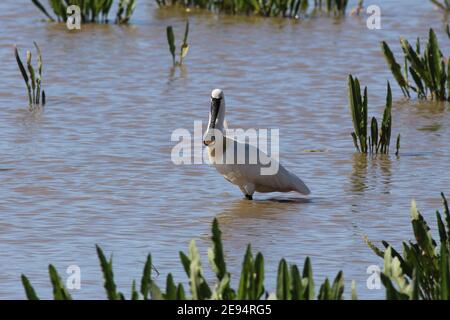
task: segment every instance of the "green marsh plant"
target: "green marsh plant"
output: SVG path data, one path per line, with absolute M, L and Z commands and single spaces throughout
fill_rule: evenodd
M 447 13 L 450 12 L 450 1 L 448 0 L 429 0 L 440 9 Z
M 67 21 L 67 6 L 76 5 L 80 7 L 81 19 L 82 23 L 108 23 L 109 21 L 108 15 L 113 4 L 114 0 L 48 0 L 49 5 L 53 11 L 55 18 L 50 14 L 42 3 L 38 0 L 31 0 L 34 5 L 51 21 L 63 22 Z M 127 24 L 129 21 L 134 11 L 136 5 L 135 0 L 119 0 L 116 16 L 115 23 L 120 24 Z
M 206 9 L 218 13 L 249 15 L 254 15 L 268 17 L 276 17 L 293 18 L 297 19 L 301 16 L 307 15 L 308 11 L 313 15 L 325 11 L 327 14 L 337 16 L 345 16 L 348 0 L 316 0 L 312 1 L 308 0 L 223 0 L 219 1 L 213 0 L 156 0 L 159 7 L 178 6 L 189 8 L 195 8 Z
M 404 56 L 403 58 L 404 62 L 403 70 L 399 63 L 395 59 L 394 55 L 386 42 L 381 43 L 382 50 L 388 65 L 393 75 L 400 87 L 405 97 L 410 97 L 410 90 L 416 93 L 419 99 L 444 100 L 449 100 L 450 96 L 450 74 L 448 58 L 443 55 L 440 49 L 436 35 L 433 29 L 429 29 L 429 34 L 428 41 L 423 51 L 421 47 L 420 39 L 418 38 L 414 47 L 405 39 L 401 37 L 400 41 Z
M 173 63 L 173 66 L 179 66 L 183 65 L 184 58 L 185 58 L 189 50 L 189 46 L 187 42 L 189 31 L 189 21 L 186 21 L 185 30 L 183 40 L 180 47 L 179 58 L 178 62 L 176 59 L 176 52 L 175 37 L 172 26 L 168 26 L 166 30 L 167 35 L 167 39 L 169 47 L 169 50 L 171 54 Z
M 349 75 L 348 82 L 348 88 L 350 107 L 354 128 L 354 132 L 351 133 L 356 150 L 362 153 L 379 154 L 388 154 L 390 145 L 392 126 L 392 117 L 391 113 L 392 105 L 392 95 L 389 82 L 388 81 L 387 88 L 386 106 L 383 115 L 381 126 L 379 127 L 377 119 L 373 116 L 370 123 L 370 136 L 368 132 L 368 106 L 367 87 L 364 88 L 363 95 L 361 92 L 359 80 Z M 398 155 L 400 144 L 400 135 L 398 135 L 396 144 L 397 150 L 396 154 Z
M 118 6 L 118 8 L 116 16 L 116 23 L 119 24 L 128 24 L 131 17 L 135 9 L 136 4 L 134 0 L 120 0 Z
M 42 72 L 43 64 L 41 51 L 39 47 L 35 41 L 34 43 L 37 54 L 37 68 L 33 67 L 32 62 L 32 56 L 31 51 L 26 51 L 26 68 L 24 64 L 23 64 L 18 51 L 17 46 L 14 46 L 14 52 L 17 63 L 22 76 L 24 80 L 26 85 L 28 98 L 29 102 L 29 110 L 32 111 L 40 107 L 45 106 L 46 100 L 45 92 L 42 88 Z
M 307 300 L 317 299 L 322 300 L 343 300 L 344 288 L 344 280 L 342 270 L 338 273 L 333 282 L 326 279 L 316 291 L 310 259 L 306 258 L 302 271 L 295 265 L 289 265 L 284 258 L 280 260 L 278 268 L 275 292 L 268 294 L 264 284 L 265 280 L 264 257 L 260 252 L 253 256 L 250 245 L 248 244 L 244 257 L 237 289 L 231 287 L 231 275 L 227 269 L 218 221 L 214 219 L 212 226 L 212 246 L 208 251 L 208 259 L 215 276 L 215 284 L 210 286 L 205 278 L 198 249 L 194 240 L 190 243 L 188 253 L 180 252 L 180 259 L 187 276 L 189 289 L 185 289 L 182 283 L 175 283 L 173 276 L 169 272 L 165 282 L 165 288 L 160 288 L 152 277 L 152 260 L 151 255 L 147 256 L 138 289 L 135 281 L 132 281 L 130 298 L 134 300 L 142 299 L 171 300 L 207 300 L 211 299 L 218 300 L 257 300 L 262 299 Z M 114 278 L 112 258 L 107 259 L 100 247 L 96 246 L 97 253 L 104 279 L 104 286 L 107 298 L 111 300 L 125 300 L 125 295 L 117 289 Z M 53 265 L 49 265 L 49 272 L 50 281 L 53 289 L 53 298 L 57 300 L 68 300 L 72 298 Z M 26 276 L 22 274 L 21 278 L 27 299 L 32 300 L 40 299 L 35 290 Z M 356 300 L 356 289 L 353 281 L 351 298 Z
M 158 286 L 152 276 L 153 267 L 151 255 L 147 256 L 138 289 L 136 281 L 132 282 L 129 298 L 134 300 L 143 299 L 172 300 L 206 300 L 210 299 L 221 300 L 253 300 L 268 299 L 291 300 L 340 300 L 344 298 L 344 280 L 342 271 L 338 272 L 333 282 L 325 279 L 318 289 L 315 284 L 310 259 L 306 258 L 301 272 L 297 265 L 289 265 L 284 258 L 280 260 L 278 267 L 275 292 L 268 293 L 265 286 L 264 256 L 259 252 L 254 256 L 248 244 L 244 257 L 237 289 L 231 287 L 231 275 L 227 269 L 218 221 L 214 219 L 212 225 L 212 247 L 208 249 L 208 258 L 211 268 L 215 275 L 215 284 L 210 286 L 205 278 L 200 260 L 200 254 L 194 240 L 190 243 L 188 253 L 180 252 L 180 259 L 188 279 L 188 289 L 185 289 L 182 283 L 177 284 L 171 274 L 167 275 L 164 289 Z M 415 240 L 404 241 L 402 255 L 387 242 L 382 240 L 384 250 L 379 248 L 366 238 L 366 243 L 384 262 L 383 270 L 380 274 L 381 283 L 385 288 L 386 300 L 421 300 L 450 300 L 450 210 L 445 196 L 441 193 L 445 213 L 436 212 L 439 245 L 433 237 L 429 226 L 413 201 L 411 208 L 411 222 Z M 112 258 L 107 258 L 100 247 L 96 245 L 96 249 L 104 279 L 104 287 L 107 299 L 122 300 L 126 298 L 122 292 L 118 291 L 114 278 Z M 49 265 L 49 276 L 53 291 L 53 298 L 57 300 L 71 300 L 71 296 L 53 265 Z M 21 278 L 27 299 L 32 300 L 40 299 L 26 276 L 22 274 Z M 351 299 L 357 299 L 354 281 L 351 287 Z
M 386 298 L 394 300 L 412 299 L 437 300 L 450 300 L 450 215 L 448 203 L 443 193 L 441 193 L 444 209 L 443 217 L 439 211 L 436 212 L 437 225 L 439 240 L 439 245 L 432 235 L 430 228 L 422 215 L 417 208 L 416 204 L 413 200 L 411 207 L 411 222 L 415 241 L 402 242 L 403 251 L 401 255 L 392 245 L 385 241 L 381 241 L 384 247 L 384 251 L 366 239 L 368 246 L 379 256 L 384 259 L 384 269 L 380 276 L 383 284 L 386 290 Z

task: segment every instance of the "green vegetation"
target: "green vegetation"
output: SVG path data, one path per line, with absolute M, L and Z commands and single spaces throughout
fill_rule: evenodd
M 26 61 L 27 67 L 26 69 L 20 58 L 17 46 L 14 46 L 14 50 L 15 56 L 18 66 L 26 85 L 29 102 L 29 110 L 32 111 L 41 106 L 44 106 L 46 101 L 44 89 L 43 91 L 41 87 L 42 85 L 42 69 L 43 65 L 41 52 L 36 42 L 33 42 L 37 52 L 37 74 L 32 64 L 32 55 L 30 51 L 26 51 Z
M 135 0 L 119 0 L 118 8 L 116 16 L 116 23 L 119 24 L 127 24 L 129 21 L 134 11 L 136 4 L 135 5 Z
M 445 194 L 441 194 L 444 206 L 444 220 L 438 210 L 436 214 L 440 244 L 439 248 L 431 234 L 429 226 L 421 214 L 417 209 L 415 202 L 412 202 L 411 211 L 412 224 L 414 235 L 416 242 L 403 242 L 403 256 L 384 240 L 382 243 L 386 249 L 383 251 L 376 247 L 369 241 L 367 242 L 377 255 L 384 258 L 384 270 L 381 274 L 381 280 L 386 289 L 386 299 L 422 299 L 445 300 L 450 299 L 450 257 L 449 253 L 450 245 L 450 216 L 448 204 L 444 195 Z
M 327 14 L 331 14 L 335 16 L 345 16 L 348 0 L 314 0 L 311 6 L 310 1 L 306 0 L 224 0 L 220 1 L 210 0 L 173 0 L 169 1 L 163 0 L 156 0 L 159 7 L 174 6 L 180 6 L 188 8 L 194 8 L 206 9 L 217 13 L 255 15 L 267 17 L 278 17 L 293 18 L 297 19 L 301 16 L 305 16 L 309 12 L 312 16 L 325 10 Z
M 448 0 L 429 0 L 434 4 L 440 9 L 446 12 L 449 12 L 450 10 L 450 1 Z
M 306 257 L 302 273 L 296 265 L 290 265 L 283 259 L 279 262 L 275 292 L 270 294 L 265 290 L 264 257 L 259 251 L 254 257 L 249 244 L 245 253 L 237 290 L 230 286 L 231 275 L 227 270 L 218 222 L 215 218 L 212 225 L 212 246 L 208 251 L 208 259 L 216 278 L 215 286 L 209 286 L 204 276 L 200 260 L 200 255 L 194 240 L 190 244 L 188 254 L 180 252 L 180 259 L 189 280 L 190 297 L 188 297 L 182 283 L 176 284 L 171 274 L 167 276 L 164 292 L 159 288 L 151 276 L 152 266 L 151 255 L 147 256 L 138 291 L 133 280 L 130 299 L 198 300 L 213 299 L 236 299 L 240 300 L 257 299 L 309 300 L 314 299 L 339 300 L 344 298 L 344 279 L 341 270 L 332 283 L 327 279 L 322 283 L 317 293 L 313 277 L 310 259 Z M 386 241 L 381 241 L 386 250 L 381 250 L 366 238 L 366 243 L 377 255 L 384 259 L 384 267 L 380 275 L 381 283 L 385 286 L 387 300 L 410 299 L 450 299 L 450 211 L 445 196 L 441 194 L 444 206 L 444 218 L 437 210 L 436 214 L 440 244 L 439 248 L 431 234 L 430 229 L 413 200 L 411 210 L 411 221 L 416 242 L 403 242 L 403 256 Z M 108 259 L 97 245 L 97 252 L 104 279 L 104 287 L 109 300 L 125 299 L 124 294 L 118 291 L 114 279 L 112 258 Z M 49 265 L 49 275 L 53 290 L 53 298 L 59 300 L 72 299 L 54 267 Z M 21 279 L 28 299 L 39 299 L 27 276 L 22 274 Z M 356 299 L 355 283 L 352 281 L 351 298 Z
M 130 298 L 134 300 L 145 299 L 183 300 L 188 299 L 200 300 L 209 299 L 237 299 L 241 300 L 256 299 L 290 299 L 294 300 L 325 299 L 343 299 L 344 287 L 343 273 L 339 272 L 331 284 L 327 278 L 321 286 L 317 294 L 313 278 L 312 267 L 309 258 L 306 258 L 302 274 L 296 265 L 289 265 L 283 258 L 279 263 L 277 279 L 276 292 L 271 294 L 266 291 L 264 285 L 264 256 L 258 252 L 254 257 L 249 244 L 244 256 L 240 278 L 237 289 L 233 289 L 230 284 L 231 276 L 226 267 L 225 259 L 218 222 L 215 218 L 212 225 L 212 246 L 208 251 L 209 262 L 216 277 L 216 282 L 214 286 L 209 286 L 204 276 L 200 260 L 200 255 L 194 240 L 190 242 L 188 254 L 180 252 L 180 259 L 189 280 L 190 297 L 188 297 L 182 283 L 176 284 L 171 274 L 167 275 L 165 291 L 162 291 L 151 277 L 152 265 L 151 255 L 147 256 L 140 283 L 140 290 L 136 290 L 136 281 L 132 283 Z M 112 300 L 125 299 L 125 295 L 117 290 L 114 278 L 112 263 L 112 258 L 107 259 L 100 247 L 96 246 L 97 252 L 104 279 L 104 287 L 106 291 L 107 298 Z M 71 296 L 63 283 L 54 266 L 50 265 L 49 270 L 50 279 L 53 289 L 53 296 L 55 300 L 69 300 Z M 27 276 L 23 275 L 21 277 L 27 298 L 31 300 L 39 299 Z M 352 298 L 356 299 L 355 287 L 353 282 L 352 287 Z
M 67 7 L 71 5 L 76 5 L 80 7 L 81 19 L 82 23 L 108 23 L 109 21 L 108 16 L 114 0 L 47 0 L 52 9 L 56 19 L 48 13 L 48 12 L 39 0 L 31 0 L 47 17 L 51 21 L 65 22 L 67 19 Z M 119 0 L 115 22 L 118 24 L 124 24 L 128 23 L 134 11 L 136 5 L 135 0 Z
M 360 85 L 358 79 L 349 74 L 348 85 L 350 108 L 355 131 L 351 133 L 355 147 L 358 152 L 376 154 L 374 153 L 388 154 L 389 150 L 391 134 L 392 122 L 391 110 L 392 108 L 392 95 L 389 81 L 387 85 L 387 93 L 386 104 L 380 129 L 379 131 L 378 122 L 375 117 L 372 117 L 370 127 L 370 136 L 368 136 L 368 106 L 367 87 L 365 87 L 363 95 L 361 95 Z M 400 135 L 397 136 L 397 155 L 400 147 Z
M 386 61 L 401 89 L 405 97 L 410 97 L 410 90 L 415 91 L 419 99 L 444 100 L 450 99 L 450 83 L 449 79 L 450 73 L 448 59 L 444 57 L 440 49 L 435 32 L 430 28 L 428 42 L 422 54 L 421 49 L 420 39 L 418 38 L 414 49 L 405 38 L 401 38 L 400 41 L 404 55 L 404 70 L 403 75 L 401 66 L 397 63 L 394 56 L 387 43 L 383 41 L 381 45 Z M 413 84 L 409 81 L 408 70 L 411 77 Z
M 167 30 L 167 38 L 169 46 L 169 49 L 172 56 L 173 65 L 175 66 L 179 65 L 180 67 L 183 63 L 183 61 L 187 54 L 189 50 L 189 46 L 187 42 L 189 31 L 189 21 L 187 21 L 185 27 L 185 29 L 183 41 L 180 47 L 179 59 L 180 60 L 176 61 L 176 51 L 175 38 L 172 26 L 168 26 L 166 32 Z

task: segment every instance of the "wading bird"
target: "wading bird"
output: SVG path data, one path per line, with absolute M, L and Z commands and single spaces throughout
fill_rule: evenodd
M 231 137 L 226 137 L 227 126 L 225 120 L 225 101 L 222 89 L 214 89 L 211 94 L 211 108 L 209 116 L 208 126 L 202 142 L 207 146 L 209 158 L 219 173 L 227 180 L 233 184 L 237 185 L 243 193 L 246 199 L 252 200 L 254 192 L 268 193 L 269 192 L 287 192 L 294 191 L 306 195 L 310 193 L 309 189 L 300 178 L 287 170 L 274 159 L 269 157 L 257 147 L 247 143 L 242 143 Z M 278 170 L 267 175 L 268 169 L 276 167 Z M 244 157 L 238 162 L 239 153 L 245 152 Z M 257 154 L 256 161 L 251 161 L 251 154 Z M 266 168 L 266 174 L 261 174 Z

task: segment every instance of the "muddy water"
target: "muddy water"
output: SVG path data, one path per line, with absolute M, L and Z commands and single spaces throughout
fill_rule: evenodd
M 367 290 L 367 266 L 382 263 L 363 243 L 364 234 L 375 241 L 384 239 L 397 244 L 410 238 L 409 209 L 411 199 L 415 198 L 426 217 L 434 223 L 434 210 L 441 207 L 439 193 L 450 189 L 449 134 L 450 113 L 448 105 L 403 101 L 399 88 L 394 84 L 394 135 L 402 133 L 401 156 L 367 158 L 355 154 L 350 136 L 352 125 L 347 106 L 346 76 L 350 73 L 359 76 L 362 83 L 369 85 L 370 114 L 382 115 L 387 80 L 393 80 L 380 53 L 379 41 L 387 40 L 398 53 L 398 36 L 425 37 L 430 26 L 437 30 L 444 52 L 450 52 L 441 16 L 427 1 L 378 1 L 382 9 L 382 30 L 371 31 L 366 28 L 364 19 L 347 17 L 344 21 L 320 18 L 294 23 L 286 20 L 196 15 L 191 17 L 190 51 L 184 69 L 172 70 L 164 29 L 171 23 L 180 39 L 185 15 L 169 15 L 157 10 L 151 1 L 138 1 L 138 10 L 129 27 L 108 26 L 84 26 L 80 32 L 70 33 L 62 26 L 42 22 L 40 13 L 27 1 L 3 1 L 0 5 L 0 182 L 0 298 L 25 298 L 19 279 L 21 272 L 27 274 L 42 297 L 51 297 L 47 271 L 47 263 L 52 263 L 63 273 L 72 263 L 81 267 L 82 288 L 72 293 L 78 298 L 104 298 L 94 244 L 100 244 L 108 253 L 113 252 L 115 273 L 119 287 L 128 292 L 133 278 L 139 278 L 146 253 L 151 252 L 162 284 L 167 273 L 172 271 L 177 281 L 186 281 L 178 256 L 178 250 L 186 250 L 190 239 L 195 238 L 204 255 L 209 244 L 209 229 L 213 216 L 220 220 L 230 270 L 236 275 L 247 243 L 264 253 L 267 265 L 268 290 L 273 290 L 278 259 L 282 257 L 301 265 L 306 256 L 312 257 L 317 282 L 343 269 L 347 283 L 355 279 L 360 298 L 382 298 L 383 290 Z M 195 119 L 207 121 L 210 90 L 216 87 L 225 89 L 229 126 L 244 128 L 280 128 L 280 156 L 284 165 L 300 176 L 313 190 L 307 201 L 294 194 L 256 195 L 253 202 L 241 200 L 240 190 L 226 182 L 208 165 L 174 166 L 169 155 L 175 143 L 169 139 L 174 128 L 185 128 L 192 132 Z M 23 55 L 34 39 L 41 45 L 44 57 L 45 88 L 48 98 L 46 111 L 32 115 L 27 112 L 25 89 L 12 53 L 12 44 L 17 43 Z M 323 152 L 304 152 L 311 149 Z

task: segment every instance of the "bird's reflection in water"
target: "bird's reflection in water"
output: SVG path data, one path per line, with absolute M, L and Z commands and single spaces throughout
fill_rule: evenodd
M 305 203 L 309 203 L 313 201 L 309 198 L 297 198 L 293 197 L 291 198 L 269 198 L 265 200 L 260 200 L 263 201 L 273 202 L 280 203 L 299 203 L 297 204 Z
M 234 218 L 240 218 L 240 220 L 235 222 L 240 224 L 247 219 L 251 220 L 255 218 L 272 220 L 277 218 L 278 216 L 299 211 L 299 205 L 312 202 L 312 200 L 307 198 L 293 197 L 272 197 L 270 198 L 253 200 L 251 201 L 244 199 L 237 200 L 232 202 L 222 210 L 224 211 L 217 215 L 217 219 L 225 225 L 226 224 L 236 220 Z
M 312 201 L 306 198 L 282 196 L 250 201 L 244 199 L 238 200 L 228 203 L 224 209 L 216 216 L 222 231 L 222 237 L 225 247 L 229 253 L 232 252 L 229 257 L 232 260 L 241 258 L 246 246 L 250 243 L 255 250 L 253 251 L 268 251 L 270 247 L 277 246 L 276 240 L 281 238 L 286 240 L 290 239 L 290 235 L 294 233 L 292 229 L 296 220 L 301 219 L 302 208 Z

